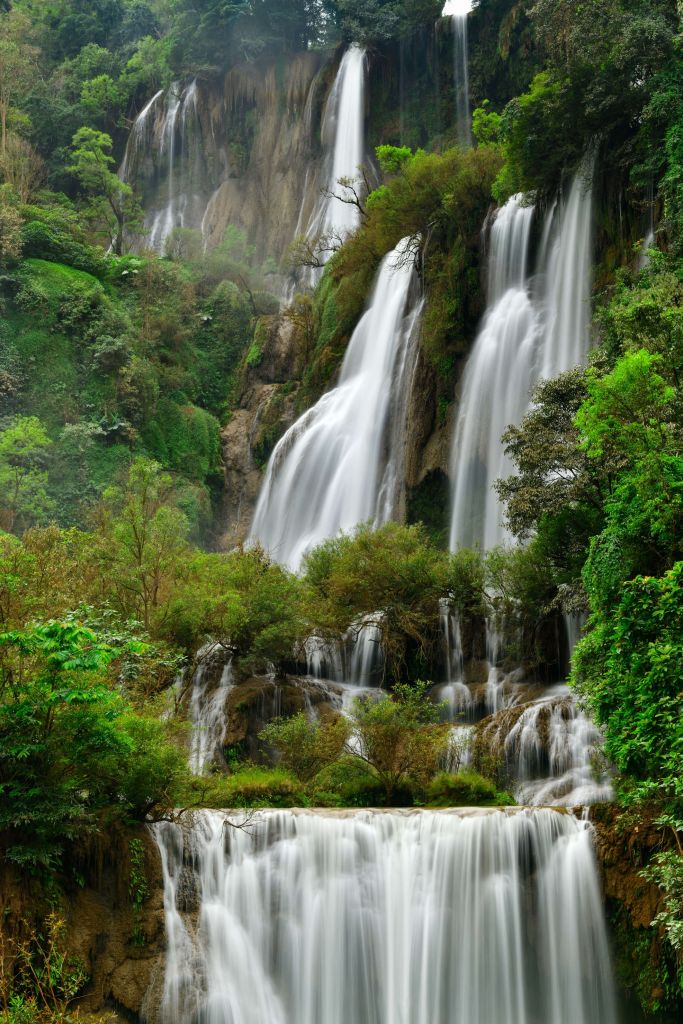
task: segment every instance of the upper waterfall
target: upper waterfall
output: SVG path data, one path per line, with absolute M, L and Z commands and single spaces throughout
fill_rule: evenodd
M 329 238 L 332 245 L 336 244 L 357 228 L 361 213 L 356 205 L 340 201 L 336 196 L 340 191 L 339 180 L 354 180 L 365 161 L 365 99 L 367 68 L 367 57 L 364 49 L 353 43 L 343 56 L 325 108 L 321 136 L 325 156 L 322 172 L 324 183 L 307 223 L 301 223 L 307 197 L 305 190 L 297 233 L 302 234 L 313 243 L 321 237 Z M 322 274 L 321 268 L 310 268 L 300 275 L 304 284 L 313 288 Z M 329 254 L 328 248 L 324 248 L 319 257 L 323 263 Z
M 570 815 L 545 809 L 512 811 L 264 812 L 245 830 L 235 829 L 221 812 L 199 812 L 186 827 L 167 823 L 154 826 L 164 874 L 167 953 L 157 1024 L 196 1020 L 211 1024 L 350 1024 L 523 1024 L 540 1019 L 549 1024 L 617 1024 L 613 979 L 589 826 Z M 198 927 L 182 912 L 188 890 L 197 896 Z
M 338 386 L 326 394 L 292 426 L 276 446 L 269 463 L 252 524 L 250 539 L 263 545 L 275 558 L 296 570 L 307 551 L 324 540 L 372 519 L 378 524 L 392 517 L 403 481 L 402 460 L 405 441 L 405 396 L 410 387 L 422 304 L 412 258 L 404 241 L 383 260 L 368 308 L 353 333 L 344 358 Z
M 529 248 L 533 209 L 524 205 L 522 196 L 512 197 L 494 220 L 490 240 L 488 308 L 462 380 L 460 407 L 452 445 L 451 472 L 453 495 L 450 543 L 452 551 L 462 546 L 489 549 L 510 539 L 503 523 L 503 514 L 494 489 L 495 481 L 511 470 L 500 438 L 508 425 L 519 425 L 530 406 L 531 392 L 540 379 L 549 378 L 585 362 L 589 347 L 591 259 L 592 253 L 592 164 L 583 164 L 573 179 L 567 202 L 554 204 L 545 221 L 537 279 L 530 273 Z
M 448 0 L 443 9 L 442 17 L 450 17 L 454 39 L 454 84 L 457 136 L 458 144 L 466 148 L 472 144 L 471 126 L 471 114 L 469 90 L 469 58 L 467 18 L 471 10 L 471 0 Z

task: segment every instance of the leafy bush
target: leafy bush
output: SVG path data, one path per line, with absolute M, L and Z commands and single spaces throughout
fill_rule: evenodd
M 311 719 L 302 712 L 288 719 L 277 720 L 268 725 L 260 734 L 261 741 L 276 750 L 284 766 L 303 782 L 309 782 L 323 769 L 340 757 L 348 737 L 349 729 L 349 722 L 342 716 L 321 721 Z
M 515 801 L 509 794 L 499 792 L 491 781 L 473 771 L 462 771 L 456 774 L 442 772 L 431 781 L 427 789 L 428 802 L 433 807 L 457 807 L 480 806 L 486 807 L 514 805 Z

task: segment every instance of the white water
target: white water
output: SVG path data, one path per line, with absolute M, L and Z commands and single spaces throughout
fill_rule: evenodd
M 264 812 L 248 831 L 234 830 L 221 812 L 199 812 L 185 828 L 167 822 L 153 827 L 162 858 L 167 936 L 165 977 L 158 1015 L 148 1003 L 147 1019 L 164 1024 L 197 1021 L 207 1024 L 528 1024 L 617 1024 L 613 983 L 589 824 L 553 810 L 520 810 L 508 812 Z M 197 893 L 198 919 L 179 911 L 191 893 Z
M 165 182 L 155 201 L 145 213 L 145 242 L 154 252 L 163 253 L 173 229 L 188 227 L 199 228 L 206 210 L 207 197 L 202 194 L 201 181 L 203 176 L 202 155 L 196 142 L 190 145 L 188 139 L 190 132 L 199 133 L 197 82 L 193 82 L 183 89 L 177 81 L 173 83 L 166 94 L 158 92 L 140 113 L 130 133 L 120 174 L 123 180 L 132 181 L 137 177 L 140 167 L 147 161 L 155 161 L 157 183 Z
M 522 803 L 531 805 L 564 806 L 589 805 L 614 798 L 611 782 L 607 772 L 596 778 L 593 762 L 602 747 L 602 736 L 599 730 L 578 706 L 570 690 L 565 686 L 555 686 L 546 691 L 541 697 L 527 704 L 507 734 L 498 734 L 503 746 L 508 769 L 516 782 L 515 796 Z M 496 731 L 495 717 L 489 729 Z
M 513 197 L 496 217 L 491 230 L 488 309 L 463 376 L 459 413 L 453 440 L 451 467 L 453 497 L 450 548 L 477 547 L 486 550 L 511 540 L 494 489 L 495 480 L 510 474 L 512 467 L 504 452 L 500 437 L 508 425 L 519 425 L 529 408 L 532 390 L 541 378 L 550 378 L 586 361 L 589 347 L 592 217 L 592 164 L 589 160 L 575 175 L 566 203 L 557 204 L 549 213 L 544 229 L 540 258 L 541 296 L 537 295 L 529 264 L 529 244 L 534 209 L 522 206 L 522 197 Z
M 539 370 L 540 378 L 548 379 L 586 362 L 590 345 L 592 247 L 592 185 L 594 161 L 588 158 L 574 177 L 566 204 L 562 209 L 554 209 L 551 227 L 545 231 L 552 240 L 547 254 L 541 252 L 542 266 L 547 268 L 547 284 L 543 303 L 544 331 Z
M 452 551 L 462 546 L 489 549 L 503 542 L 508 536 L 501 523 L 501 513 L 493 488 L 495 481 L 511 469 L 499 438 L 509 424 L 520 422 L 529 404 L 530 391 L 534 378 L 538 329 L 538 320 L 527 285 L 530 237 L 534 208 L 522 206 L 522 197 L 516 196 L 498 213 L 491 230 L 488 311 L 466 367 L 462 383 L 462 395 L 452 451 L 453 510 L 450 542 Z
M 227 727 L 226 712 L 226 700 L 234 682 L 231 661 L 220 646 L 208 644 L 198 652 L 198 664 L 192 682 L 192 689 L 188 711 L 192 729 L 190 744 L 189 767 L 191 772 L 196 775 L 206 774 L 225 736 Z M 212 689 L 207 673 L 216 655 L 223 661 L 220 677 L 217 684 Z
M 338 386 L 326 394 L 292 426 L 275 448 L 270 460 L 251 527 L 250 541 L 261 543 L 278 561 L 298 570 L 306 553 L 321 542 L 369 520 L 379 525 L 392 515 L 405 444 L 405 391 L 410 385 L 411 352 L 417 343 L 422 303 L 413 266 L 403 242 L 383 260 L 368 309 L 353 333 L 343 363 Z
M 472 144 L 471 123 L 471 111 L 469 89 L 469 57 L 467 20 L 472 8 L 471 0 L 448 0 L 444 6 L 441 16 L 450 18 L 454 41 L 454 86 L 457 139 L 459 145 L 466 148 Z
M 340 201 L 336 196 L 349 197 L 349 191 L 338 184 L 341 179 L 358 181 L 361 166 L 365 163 L 365 101 L 367 62 L 365 50 L 354 43 L 344 54 L 332 89 L 328 98 L 323 119 L 321 135 L 325 155 L 323 171 L 324 185 L 306 226 L 300 223 L 297 232 L 304 235 L 314 248 L 317 239 L 324 238 L 332 245 L 338 245 L 359 226 L 360 212 L 356 205 Z M 303 268 L 298 277 L 298 284 L 313 289 L 320 279 L 322 267 Z M 321 262 L 325 263 L 332 253 L 326 251 L 319 253 Z M 304 188 L 303 201 L 305 205 L 308 190 Z

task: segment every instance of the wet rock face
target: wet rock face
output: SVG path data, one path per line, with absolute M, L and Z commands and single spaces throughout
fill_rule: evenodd
M 84 992 L 78 999 L 79 1020 L 88 1021 L 92 1013 L 99 1024 L 101 1011 L 108 1011 L 107 1024 L 138 1020 L 146 993 L 163 957 L 165 945 L 165 926 L 163 906 L 163 881 L 159 853 L 150 833 L 142 827 L 135 837 L 144 843 L 144 874 L 148 895 L 137 914 L 133 910 L 129 889 L 128 845 L 130 836 L 116 830 L 95 839 L 88 853 L 78 855 L 78 871 L 85 879 L 83 886 L 65 880 L 65 892 L 56 911 L 65 924 L 63 945 L 68 957 L 82 961 L 89 979 Z M 23 878 L 7 863 L 0 863 L 0 898 L 4 913 L 0 924 L 3 939 L 18 941 L 29 939 L 32 932 L 39 931 L 41 922 L 49 911 L 43 888 L 29 878 Z
M 221 243 L 228 225 L 243 231 L 259 262 L 271 257 L 279 264 L 296 232 L 297 223 L 309 200 L 303 176 L 308 172 L 314 199 L 318 185 L 316 170 L 320 157 L 320 120 L 332 67 L 332 54 L 301 53 L 282 66 L 267 61 L 233 67 L 223 79 L 197 80 L 188 84 L 176 83 L 166 92 L 154 97 L 132 131 L 122 172 L 143 197 L 148 232 L 154 248 L 162 248 L 169 231 L 178 226 L 199 230 L 209 249 Z
M 313 709 L 323 711 L 341 704 L 341 696 L 333 685 L 302 678 L 288 677 L 284 680 L 277 680 L 272 677 L 255 677 L 235 686 L 229 696 L 227 705 L 228 723 L 225 745 L 229 747 L 238 745 L 247 757 L 258 762 L 268 761 L 258 740 L 258 735 L 268 722 L 277 717 L 290 717 L 300 712 Z

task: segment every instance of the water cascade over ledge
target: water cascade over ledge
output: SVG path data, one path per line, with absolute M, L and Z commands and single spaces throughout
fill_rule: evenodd
M 338 386 L 326 394 L 292 426 L 276 446 L 268 465 L 249 539 L 262 544 L 277 560 L 297 570 L 306 552 L 324 540 L 372 519 L 378 525 L 392 517 L 401 498 L 405 444 L 405 409 L 412 382 L 423 302 L 411 256 L 405 240 L 382 261 L 369 306 L 353 333 L 344 358 Z
M 493 488 L 496 480 L 509 474 L 512 467 L 504 452 L 500 437 L 508 425 L 519 425 L 530 406 L 532 390 L 541 379 L 550 378 L 585 362 L 589 347 L 593 161 L 583 163 L 572 182 L 567 201 L 555 205 L 549 212 L 543 232 L 538 274 L 533 276 L 528 262 L 533 208 L 524 205 L 523 196 L 514 196 L 498 213 L 491 228 L 488 307 L 463 378 L 459 413 L 452 446 L 451 469 L 453 496 L 450 548 L 474 547 L 487 550 L 511 539 L 502 522 L 502 511 Z
M 166 822 L 153 827 L 163 864 L 167 949 L 163 982 L 147 996 L 146 1020 L 158 1024 L 200 1021 L 204 1024 L 527 1024 L 617 1024 L 612 975 L 589 823 L 548 809 L 506 811 L 264 812 L 245 830 L 234 829 L 223 812 L 199 812 L 183 826 Z

